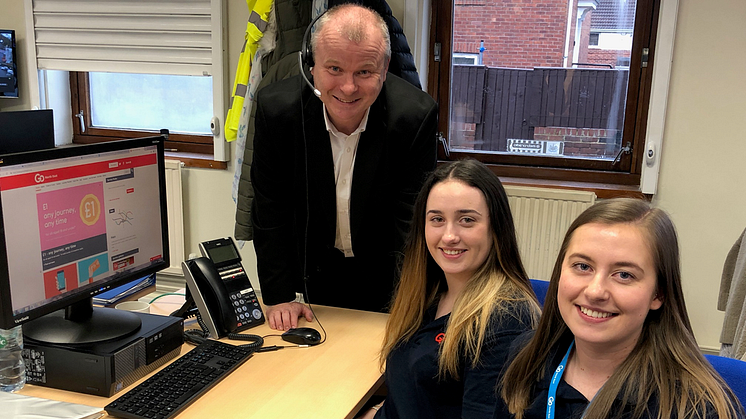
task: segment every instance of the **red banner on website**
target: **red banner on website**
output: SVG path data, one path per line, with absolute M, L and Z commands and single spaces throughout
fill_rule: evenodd
M 0 190 L 7 190 L 53 182 L 118 171 L 156 164 L 156 153 L 146 155 L 134 156 L 97 163 L 85 164 L 78 166 L 40 171 L 27 173 L 4 177 L 0 178 Z

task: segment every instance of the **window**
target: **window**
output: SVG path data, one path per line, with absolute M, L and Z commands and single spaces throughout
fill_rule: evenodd
M 653 53 L 659 4 L 658 0 L 573 0 L 570 8 L 567 1 L 526 2 L 518 9 L 513 2 L 495 0 L 482 3 L 458 1 L 436 2 L 432 12 L 435 42 L 440 44 L 440 62 L 430 67 L 428 84 L 430 92 L 440 103 L 440 130 L 449 149 L 440 151 L 439 158 L 445 160 L 470 156 L 488 163 L 499 176 L 562 181 L 574 181 L 624 185 L 630 189 L 639 186 L 644 147 Z M 484 40 L 482 67 L 458 64 L 456 44 L 476 44 Z M 590 49 L 592 32 L 598 45 Z
M 479 54 L 462 53 L 454 52 L 453 55 L 453 65 L 479 65 Z
M 598 46 L 599 44 L 599 33 L 591 33 L 589 39 L 589 46 Z
M 35 46 L 36 66 L 38 70 L 68 72 L 73 115 L 73 141 L 80 143 L 150 135 L 158 129 L 167 128 L 173 133 L 166 145 L 171 150 L 201 154 L 197 156 L 181 154 L 177 157 L 188 165 L 203 167 L 226 168 L 230 149 L 224 138 L 222 127 L 226 104 L 224 76 L 224 0 L 163 1 L 159 0 L 120 0 L 92 1 L 85 0 L 47 1 L 26 0 L 28 36 Z M 68 89 L 66 76 L 64 84 L 54 76 L 54 88 L 41 93 L 57 104 Z M 209 130 L 214 121 L 215 131 Z
M 88 72 L 71 72 L 71 86 L 73 106 L 73 141 L 77 143 L 87 143 L 157 134 L 161 128 L 169 129 L 170 135 L 165 147 L 170 151 L 213 154 L 213 139 L 210 126 L 213 110 L 212 77 Z
M 629 68 L 630 62 L 630 57 L 617 57 L 616 68 Z

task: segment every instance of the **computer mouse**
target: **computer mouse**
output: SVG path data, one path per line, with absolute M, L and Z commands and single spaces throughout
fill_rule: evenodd
M 318 345 L 321 341 L 321 337 L 320 333 L 316 330 L 312 328 L 306 327 L 301 327 L 299 328 L 290 329 L 281 335 L 282 339 L 289 342 L 301 345 Z

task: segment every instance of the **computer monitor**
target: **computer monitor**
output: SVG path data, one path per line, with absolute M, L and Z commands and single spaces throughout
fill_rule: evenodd
M 53 110 L 49 109 L 43 110 L 4 111 L 0 112 L 0 154 L 5 154 L 23 152 L 55 148 Z
M 0 328 L 10 328 L 23 323 L 24 337 L 40 342 L 59 344 L 87 344 L 120 338 L 136 332 L 141 326 L 140 316 L 126 311 L 92 307 L 92 297 L 109 289 L 160 270 L 169 265 L 166 200 L 164 172 L 164 135 L 155 137 L 59 148 L 0 156 Z

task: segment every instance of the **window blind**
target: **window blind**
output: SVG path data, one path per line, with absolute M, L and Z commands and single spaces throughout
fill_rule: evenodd
M 39 69 L 187 75 L 211 75 L 217 72 L 213 65 L 216 61 L 213 52 L 213 48 L 219 48 L 221 39 L 220 10 L 215 10 L 210 0 L 32 0 L 32 7 L 37 63 Z
M 212 76 L 214 125 L 219 126 L 226 107 L 223 84 L 226 77 L 224 62 L 224 0 L 26 0 L 27 22 L 32 22 L 32 37 L 36 50 L 36 65 L 39 70 L 55 70 L 89 72 L 108 72 L 200 76 Z M 215 143 L 214 158 L 221 161 L 228 160 L 228 148 L 220 131 L 213 131 Z

